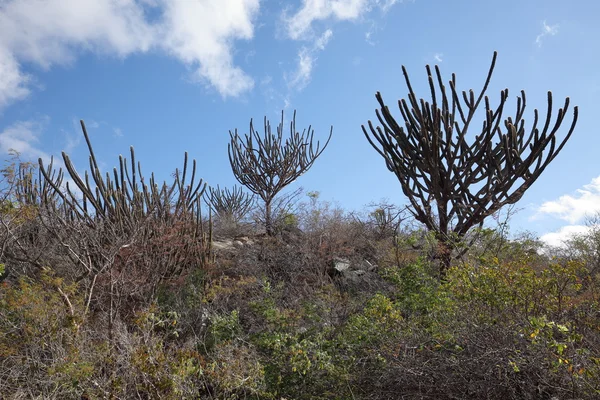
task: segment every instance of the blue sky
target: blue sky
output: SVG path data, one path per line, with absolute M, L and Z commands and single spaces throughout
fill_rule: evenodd
M 481 88 L 493 51 L 498 50 L 498 61 L 488 96 L 497 103 L 501 89 L 510 88 L 509 114 L 513 112 L 518 91 L 525 89 L 529 106 L 526 119 L 531 122 L 534 107 L 545 113 L 547 90 L 553 90 L 556 110 L 567 95 L 580 109 L 579 123 L 570 142 L 518 204 L 522 210 L 511 220 L 512 231 L 531 230 L 553 244 L 570 232 L 582 232 L 585 215 L 600 210 L 600 134 L 595 118 L 600 109 L 599 26 L 600 2 L 593 0 L 448 1 L 440 0 L 305 0 L 295 1 L 221 0 L 5 0 L 0 2 L 0 149 L 4 155 L 12 147 L 31 160 L 68 151 L 81 171 L 87 166 L 87 154 L 77 121 L 86 120 L 100 163 L 110 170 L 132 144 L 145 171 L 166 179 L 181 164 L 185 150 L 199 162 L 199 173 L 209 184 L 225 186 L 236 184 L 227 159 L 228 130 L 247 132 L 251 117 L 261 128 L 264 115 L 275 123 L 284 109 L 288 119 L 296 108 L 298 129 L 312 125 L 318 137 L 325 139 L 332 124 L 335 130 L 330 145 L 310 171 L 294 183 L 308 191 L 320 191 L 322 200 L 335 201 L 348 210 L 360 210 L 369 202 L 385 199 L 401 204 L 406 203 L 398 183 L 363 136 L 360 125 L 375 118 L 375 92 L 379 90 L 400 119 L 395 103 L 407 94 L 400 67 L 406 65 L 417 95 L 427 97 L 425 64 L 439 64 L 446 79 L 456 72 L 459 89 Z

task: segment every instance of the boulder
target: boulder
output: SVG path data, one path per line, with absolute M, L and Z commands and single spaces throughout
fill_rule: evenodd
M 214 250 L 219 251 L 231 251 L 253 245 L 255 243 L 247 237 L 238 237 L 234 239 L 226 238 L 217 238 L 213 239 L 212 246 Z
M 334 271 L 338 273 L 342 273 L 350 269 L 351 265 L 350 261 L 346 259 L 337 257 L 335 257 L 332 262 L 333 263 L 332 267 Z

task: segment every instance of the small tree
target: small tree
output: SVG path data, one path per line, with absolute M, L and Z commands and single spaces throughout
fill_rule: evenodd
M 270 123 L 265 116 L 264 123 L 264 134 L 262 135 L 255 131 L 252 120 L 250 122 L 250 132 L 242 138 L 236 130 L 230 133 L 230 143 L 228 147 L 229 160 L 236 179 L 265 202 L 265 227 L 268 235 L 274 235 L 272 216 L 272 204 L 273 200 L 281 190 L 307 171 L 328 145 L 332 135 L 333 127 L 331 127 L 330 133 L 325 144 L 321 148 L 318 140 L 313 147 L 314 131 L 311 127 L 301 133 L 296 131 L 295 122 L 295 111 L 290 126 L 290 136 L 284 140 L 283 133 L 284 126 L 283 111 L 282 117 L 277 129 L 277 134 L 272 133 Z
M 416 98 L 405 68 L 401 67 L 409 90 L 408 99 L 398 101 L 405 126 L 398 124 L 385 104 L 380 93 L 375 94 L 382 110 L 375 111 L 382 128 L 368 121 L 369 130 L 362 126 L 366 139 L 385 160 L 387 168 L 396 175 L 409 202 L 415 218 L 435 234 L 440 244 L 438 254 L 442 261 L 442 274 L 450 266 L 452 250 L 457 243 L 472 227 L 483 224 L 484 219 L 506 205 L 516 203 L 562 149 L 574 130 L 579 110 L 574 106 L 574 117 L 566 137 L 557 145 L 556 134 L 570 105 L 567 97 L 552 126 L 552 94 L 548 91 L 548 109 L 542 129 L 538 129 L 538 110 L 534 110 L 533 126 L 526 134 L 524 116 L 526 106 L 525 91 L 518 97 L 515 116 L 503 119 L 502 115 L 508 96 L 508 88 L 501 92 L 499 105 L 493 109 L 485 93 L 493 72 L 497 55 L 495 51 L 483 89 L 476 97 L 473 91 L 459 93 L 456 88 L 456 78 L 454 74 L 449 82 L 450 91 L 443 83 L 439 68 L 435 66 L 435 74 L 426 66 L 432 102 Z M 483 125 L 471 144 L 467 140 L 468 130 L 482 101 L 485 107 Z

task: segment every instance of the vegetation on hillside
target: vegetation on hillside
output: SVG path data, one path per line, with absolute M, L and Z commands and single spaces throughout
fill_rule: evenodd
M 13 399 L 412 399 L 592 399 L 600 397 L 600 229 L 593 219 L 588 233 L 572 239 L 562 249 L 547 249 L 531 234 L 509 235 L 510 209 L 472 204 L 458 220 L 486 214 L 488 225 L 481 219 L 453 237 L 437 225 L 444 214 L 427 211 L 428 226 L 413 202 L 406 209 L 387 202 L 371 204 L 363 213 L 349 212 L 320 199 L 318 192 L 308 192 L 302 201 L 296 193 L 276 197 L 286 184 L 306 172 L 325 147 L 312 149 L 312 133 L 297 136 L 292 122 L 291 142 L 271 134 L 267 124 L 263 143 L 255 132 L 244 141 L 237 133 L 231 135 L 230 159 L 237 178 L 265 202 L 262 209 L 241 189 L 208 188 L 198 179 L 195 161 L 174 172 L 171 182 L 157 183 L 152 175 L 144 175 L 132 147 L 129 161 L 119 157 L 119 167 L 105 175 L 99 168 L 82 122 L 90 154 L 90 170 L 81 177 L 64 153 L 66 172 L 41 162 L 37 166 L 12 158 L 3 166 L 0 198 L 0 398 Z M 523 130 L 508 122 L 506 126 L 516 140 L 501 135 L 496 168 L 485 171 L 494 183 L 494 170 L 505 179 L 534 180 L 510 145 L 522 142 Z M 411 169 L 418 186 L 429 187 L 439 210 L 447 189 L 436 194 L 443 177 L 434 185 L 424 166 Z M 484 168 L 490 157 L 468 158 L 482 143 L 467 147 L 446 142 L 446 151 L 467 152 L 455 158 Z M 392 152 L 389 141 L 381 154 L 399 177 L 405 154 Z M 550 161 L 558 151 L 549 135 L 534 133 L 535 141 L 545 141 L 527 160 L 534 162 L 548 144 Z M 281 160 L 294 153 L 284 172 L 269 164 L 272 153 Z M 455 194 L 479 204 L 487 198 L 469 197 L 468 179 Z M 489 200 L 494 203 L 510 197 L 506 183 Z M 402 140 L 400 128 L 394 137 L 388 128 L 378 131 L 382 140 Z M 422 127 L 420 144 L 442 133 Z M 460 183 L 465 171 L 453 170 L 457 177 Z M 247 164 L 253 154 L 257 155 L 258 164 Z M 457 222 L 447 215 L 446 228 Z M 268 172 L 259 178 L 255 167 Z M 446 100 L 443 116 L 448 118 Z

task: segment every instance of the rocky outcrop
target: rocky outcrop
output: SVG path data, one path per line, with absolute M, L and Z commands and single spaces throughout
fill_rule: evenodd
M 237 249 L 241 249 L 245 247 L 249 247 L 253 245 L 254 241 L 244 235 L 243 237 L 229 238 L 215 238 L 212 243 L 213 250 L 218 251 L 233 251 Z
M 376 272 L 377 266 L 366 260 L 351 261 L 345 258 L 335 257 L 332 261 L 331 267 L 328 274 L 334 278 L 340 278 L 355 282 L 360 281 L 363 276 L 369 273 Z

